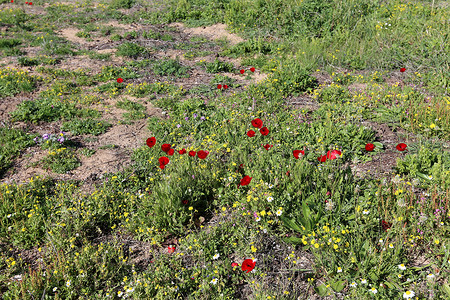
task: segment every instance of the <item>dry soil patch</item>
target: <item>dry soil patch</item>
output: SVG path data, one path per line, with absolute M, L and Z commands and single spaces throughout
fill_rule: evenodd
M 168 25 L 177 28 L 184 33 L 190 35 L 201 35 L 211 40 L 215 40 L 225 38 L 233 45 L 246 41 L 244 39 L 235 34 L 229 33 L 226 29 L 226 24 L 216 24 L 211 26 L 207 26 L 192 28 L 185 27 L 183 23 L 173 23 Z

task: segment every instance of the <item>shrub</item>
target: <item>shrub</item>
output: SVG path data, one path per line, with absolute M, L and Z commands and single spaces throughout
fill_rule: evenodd
M 119 8 L 125 9 L 129 9 L 134 5 L 135 1 L 136 0 L 112 0 L 109 7 L 115 9 L 121 9 Z
M 166 60 L 161 60 L 156 62 L 153 67 L 153 70 L 156 75 L 165 76 L 184 77 L 189 77 L 188 73 L 186 72 L 190 69 L 189 68 L 182 65 L 176 60 L 170 59 L 164 59 Z
M 86 119 L 82 120 L 77 119 L 62 124 L 61 129 L 65 131 L 70 131 L 74 135 L 86 134 L 99 135 L 105 133 L 108 128 L 112 125 L 104 121 L 90 119 Z
M 132 58 L 137 58 L 138 56 L 142 56 L 148 53 L 148 51 L 146 48 L 139 45 L 135 43 L 127 42 L 124 43 L 118 46 L 118 51 L 115 53 L 120 56 L 126 56 Z

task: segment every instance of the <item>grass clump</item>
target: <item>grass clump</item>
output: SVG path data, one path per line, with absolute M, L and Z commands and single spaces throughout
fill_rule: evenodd
M 234 71 L 234 67 L 233 64 L 227 62 L 223 62 L 217 59 L 215 59 L 214 62 L 209 63 L 204 61 L 200 61 L 200 62 L 205 68 L 207 73 L 213 73 L 228 72 L 232 72 Z
M 51 170 L 56 173 L 63 174 L 76 168 L 80 166 L 81 164 L 79 160 L 76 156 L 74 151 L 70 149 L 66 148 L 60 148 L 53 151 L 49 151 L 48 155 L 41 161 L 43 168 Z
M 30 76 L 27 71 L 24 71 L 12 68 L 2 68 L 0 71 L 0 97 L 13 96 L 23 91 L 26 92 L 31 92 L 36 88 L 39 78 L 35 76 Z
M 72 135 L 90 134 L 95 135 L 99 135 L 105 133 L 109 127 L 113 126 L 105 121 L 96 120 L 92 119 L 86 119 L 82 120 L 76 119 L 78 120 L 73 120 L 62 124 L 61 129 L 65 131 L 70 131 Z
M 132 58 L 136 58 L 140 56 L 144 56 L 150 52 L 144 47 L 143 47 L 136 43 L 129 42 L 125 42 L 118 46 L 116 54 L 120 56 L 124 56 Z
M 183 66 L 178 60 L 170 59 L 164 59 L 166 60 L 161 60 L 154 63 L 153 67 L 153 71 L 156 75 L 165 76 L 172 76 L 176 78 L 189 77 L 188 71 L 190 67 Z
M 2 126 L 0 129 L 0 176 L 1 178 L 11 165 L 11 164 L 15 157 L 21 153 L 21 151 L 33 145 L 33 136 L 24 132 L 20 130 L 6 127 Z
M 129 9 L 134 5 L 135 1 L 136 0 L 114 0 L 110 3 L 109 7 L 113 9 Z
M 123 114 L 124 119 L 129 121 L 134 120 L 145 118 L 146 116 L 145 112 L 146 110 L 145 106 L 139 103 L 128 100 L 130 99 L 126 99 L 124 100 L 119 101 L 116 103 L 116 107 L 123 109 L 128 110 L 128 112 Z
M 41 98 L 34 101 L 27 100 L 19 104 L 16 110 L 10 113 L 11 117 L 13 121 L 29 121 L 33 123 L 36 123 L 40 121 L 44 121 L 49 122 L 63 119 L 68 120 L 79 117 L 100 117 L 100 112 L 86 108 L 80 109 L 73 103 L 62 102 L 51 98 Z

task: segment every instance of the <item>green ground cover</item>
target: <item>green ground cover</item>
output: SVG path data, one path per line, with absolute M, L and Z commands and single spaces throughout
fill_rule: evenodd
M 9 109 L 0 125 L 0 279 L 0 296 L 7 299 L 306 299 L 315 296 L 325 299 L 447 299 L 450 295 L 449 197 L 450 193 L 450 136 L 449 57 L 450 7 L 445 1 L 307 0 L 196 0 L 142 1 L 116 0 L 67 4 L 52 2 L 27 4 L 0 0 L 0 59 L 0 104 Z M 128 144 L 130 165 L 117 172 L 104 172 L 94 186 L 77 179 L 56 179 L 57 174 L 67 175 L 102 153 L 122 149 L 126 135 L 112 142 L 108 133 L 125 131 L 130 125 L 145 131 L 145 137 L 137 135 L 138 144 Z M 222 23 L 246 41 L 235 43 L 186 36 L 166 24 L 179 21 L 192 28 Z M 33 176 L 20 183 L 7 181 L 16 172 L 14 165 L 36 152 L 44 156 L 31 165 L 47 171 L 48 176 Z M 100 35 L 114 52 L 98 54 L 91 45 L 56 34 L 57 27 L 78 29 L 77 38 L 91 44 Z M 60 66 L 83 54 L 103 65 L 99 68 L 70 70 Z M 35 57 L 26 56 L 27 47 L 38 47 Z M 177 59 L 160 54 L 166 50 L 177 51 Z M 121 26 L 104 25 L 116 20 Z M 145 26 L 127 30 L 127 25 Z M 117 109 L 119 121 L 111 117 Z M 55 128 L 53 134 L 41 132 Z

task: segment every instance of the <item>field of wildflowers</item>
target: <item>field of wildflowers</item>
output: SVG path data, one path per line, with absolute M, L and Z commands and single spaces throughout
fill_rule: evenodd
M 165 1 L 115 0 L 69 2 L 0 0 L 0 299 L 450 299 L 450 99 L 449 55 L 450 7 L 446 1 L 310 0 L 169 0 Z M 220 23 L 244 42 L 239 42 L 211 26 Z M 209 35 L 191 34 L 198 28 Z

